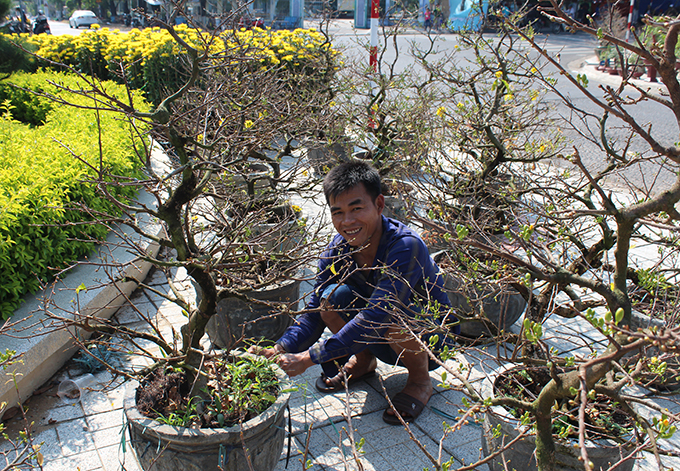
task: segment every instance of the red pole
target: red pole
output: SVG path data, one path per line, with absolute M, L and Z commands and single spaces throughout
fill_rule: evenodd
M 630 5 L 628 19 L 628 27 L 626 33 L 626 42 L 629 42 L 630 33 L 632 21 L 633 12 L 634 8 L 634 0 L 630 0 Z
M 374 71 L 377 71 L 377 61 L 378 39 L 379 13 L 379 0 L 371 0 L 370 32 L 371 33 L 370 50 L 370 55 L 369 64 Z

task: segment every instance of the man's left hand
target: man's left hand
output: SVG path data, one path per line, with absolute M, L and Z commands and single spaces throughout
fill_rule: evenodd
M 303 373 L 308 368 L 314 364 L 312 361 L 308 351 L 298 353 L 293 353 L 283 354 L 278 357 L 277 362 L 280 367 L 291 377 L 293 377 Z

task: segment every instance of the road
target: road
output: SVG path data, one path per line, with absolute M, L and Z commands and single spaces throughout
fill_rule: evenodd
M 53 35 L 61 35 L 65 34 L 78 35 L 82 33 L 86 29 L 80 28 L 82 29 L 74 29 L 70 28 L 67 20 L 63 21 L 49 21 L 50 28 Z

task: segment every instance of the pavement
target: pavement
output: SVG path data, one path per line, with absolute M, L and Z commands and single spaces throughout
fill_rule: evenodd
M 413 471 L 436 468 L 420 447 L 436 459 L 454 459 L 452 469 L 475 462 L 481 457 L 481 426 L 473 419 L 454 432 L 448 431 L 446 424 L 452 424 L 457 419 L 465 397 L 457 383 L 446 389 L 438 386 L 427 407 L 409 431 L 383 423 L 382 414 L 387 405 L 384 391 L 391 395 L 400 391 L 408 378 L 404 369 L 379 362 L 378 376 L 353 385 L 348 393 L 319 394 L 313 386 L 322 369 L 316 365 L 292 380 L 298 388 L 291 396 L 289 433 L 276 471 L 303 469 L 302 463 L 310 463 L 313 470 Z M 123 399 L 127 383 L 105 371 L 94 373 L 95 382 L 84 391 L 79 401 L 60 398 L 57 394 L 60 383 L 65 380 L 77 380 L 87 374 L 82 365 L 72 360 L 25 403 L 27 421 L 33 424 L 33 442 L 41 444 L 45 471 L 87 471 L 142 470 L 131 450 L 123 412 Z M 581 318 L 567 319 L 550 317 L 544 326 L 548 345 L 559 350 L 560 354 L 584 357 L 605 347 L 604 339 Z M 116 321 L 129 326 L 139 325 L 141 315 L 151 315 L 159 329 L 166 333 L 186 320 L 180 310 L 149 289 L 138 289 L 130 300 L 137 307 L 125 306 L 115 316 Z M 512 346 L 489 343 L 468 350 L 447 362 L 478 386 L 499 364 L 497 357 L 511 354 Z M 149 286 L 158 291 L 168 290 L 163 274 L 152 270 L 146 281 Z M 642 454 L 634 469 L 644 471 L 658 469 L 650 454 Z M 24 422 L 20 415 L 7 422 L 9 436 L 14 436 Z M 351 436 L 356 443 L 363 441 L 359 456 L 362 469 L 352 460 Z M 677 402 L 671 397 L 657 401 L 672 411 L 680 412 Z M 174 279 L 187 290 L 192 289 L 185 274 L 179 272 Z M 442 368 L 431 372 L 433 384 L 440 385 Z M 666 464 L 680 470 L 680 459 L 669 459 Z M 6 441 L 0 444 L 0 450 L 6 451 L 11 445 Z M 519 332 L 520 319 L 512 330 Z M 675 439 L 677 450 L 680 445 L 680 437 Z M 486 470 L 486 464 L 476 469 Z
M 453 433 L 446 427 L 457 419 L 465 397 L 455 381 L 448 389 L 437 386 L 428 406 L 409 430 L 384 424 L 381 417 L 387 405 L 385 394 L 394 395 L 404 386 L 407 377 L 405 369 L 380 363 L 377 376 L 353 385 L 348 393 L 319 394 L 313 385 L 322 370 L 316 365 L 292 380 L 299 387 L 291 396 L 290 411 L 291 427 L 276 471 L 293 469 L 336 470 L 412 471 L 437 468 L 428 456 L 445 461 L 453 457 L 453 469 L 475 462 L 481 457 L 481 426 L 473 419 Z M 126 382 L 105 371 L 94 373 L 95 381 L 76 402 L 57 396 L 58 384 L 67 379 L 77 380 L 86 373 L 83 365 L 72 359 L 25 403 L 25 419 L 19 414 L 6 422 L 9 437 L 15 437 L 26 422 L 32 423 L 32 436 L 44 457 L 43 469 L 47 471 L 106 471 L 121 470 L 136 471 L 141 469 L 131 449 L 122 408 Z M 145 281 L 153 290 L 139 288 L 133 293 L 131 303 L 121 308 L 114 316 L 117 321 L 131 326 L 138 325 L 141 316 L 149 315 L 162 332 L 185 323 L 185 318 L 180 310 L 153 291 L 169 291 L 161 273 L 152 270 Z M 562 355 L 585 357 L 604 348 L 604 339 L 581 318 L 566 319 L 550 317 L 544 326 L 545 341 Z M 489 373 L 499 366 L 498 358 L 509 354 L 512 346 L 490 343 L 465 350 L 446 363 L 466 375 L 474 385 L 488 379 Z M 589 78 L 616 85 L 616 79 L 596 70 L 592 59 L 579 63 L 577 70 L 588 73 Z M 635 465 L 636 470 L 656 470 L 658 466 L 650 454 L 640 453 Z M 657 260 L 658 256 L 654 247 L 636 246 L 639 260 Z M 655 400 L 673 412 L 680 412 L 676 396 Z M 192 290 L 185 273 L 176 272 L 175 280 L 187 290 Z M 353 439 L 355 443 L 363 442 L 356 463 L 350 444 Z M 0 451 L 13 455 L 11 442 L 5 439 L 0 445 Z M 680 469 L 680 458 L 666 458 L 664 464 Z M 431 372 L 433 384 L 440 385 L 442 369 Z M 670 439 L 670 445 L 680 450 L 680 436 Z M 643 77 L 640 81 L 663 93 L 662 86 L 645 82 Z M 518 333 L 522 318 L 511 329 Z M 308 292 L 311 285 L 305 284 L 302 292 Z M 476 469 L 486 470 L 486 464 Z M 124 356 L 119 361 L 128 361 Z

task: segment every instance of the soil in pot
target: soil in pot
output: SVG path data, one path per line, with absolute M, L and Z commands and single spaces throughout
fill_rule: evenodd
M 285 435 L 285 410 L 291 394 L 281 388 L 286 380 L 285 373 L 274 365 L 268 365 L 264 359 L 247 355 L 220 359 L 211 359 L 206 362 L 204 370 L 210 379 L 201 386 L 195 385 L 192 390 L 202 392 L 200 396 L 195 393 L 189 401 L 191 386 L 180 372 L 168 369 L 147 377 L 139 386 L 135 381 L 129 385 L 125 400 L 125 409 L 131 440 L 142 468 L 148 471 L 201 471 L 217 469 L 228 471 L 240 471 L 250 469 L 269 471 L 275 467 L 282 451 Z M 145 407 L 152 411 L 149 418 L 139 410 Z
M 621 450 L 626 455 L 626 448 L 620 448 L 616 440 L 626 441 L 634 429 L 634 419 L 623 412 L 606 396 L 598 394 L 590 400 L 586 409 L 586 433 L 588 454 L 595 470 L 606 469 L 621 459 Z M 554 409 L 553 428 L 559 470 L 580 470 L 584 467 L 579 460 L 580 450 L 576 445 L 578 441 L 578 422 L 579 404 L 565 399 L 562 404 L 557 404 Z M 537 398 L 543 388 L 551 379 L 547 368 L 527 368 L 523 366 L 501 371 L 493 382 L 494 396 L 508 396 L 531 402 Z M 483 449 L 486 456 L 517 436 L 524 411 L 494 407 L 492 411 L 486 414 L 483 435 Z M 489 466 L 492 471 L 503 469 L 503 456 L 510 467 L 520 467 L 527 470 L 536 470 L 536 465 L 534 436 L 530 435 L 515 444 L 493 460 Z M 613 469 L 618 471 L 631 470 L 635 462 L 631 459 Z M 492 433 L 500 429 L 500 435 Z
M 204 362 L 204 373 L 211 379 L 203 386 L 209 393 L 200 398 L 190 397 L 192 386 L 184 372 L 170 368 L 154 370 L 142 381 L 137 389 L 136 398 L 137 408 L 142 415 L 175 426 L 207 428 L 219 428 L 230 427 L 249 420 L 263 412 L 274 402 L 279 391 L 279 381 L 275 372 L 260 358 L 255 359 L 245 358 L 214 358 Z M 199 393 L 194 385 L 194 394 Z

